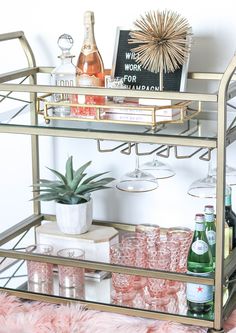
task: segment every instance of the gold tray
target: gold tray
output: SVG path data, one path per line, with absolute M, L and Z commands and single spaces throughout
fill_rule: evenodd
M 52 120 L 75 121 L 98 122 L 118 124 L 123 124 L 149 126 L 155 128 L 158 124 L 169 123 L 182 123 L 194 117 L 201 112 L 201 101 L 197 102 L 198 105 L 196 109 L 190 108 L 191 101 L 181 101 L 170 105 L 158 106 L 141 105 L 136 102 L 130 102 L 118 103 L 110 102 L 105 100 L 104 104 L 83 104 L 66 102 L 52 102 L 52 94 L 48 94 L 37 97 L 37 112 L 44 116 L 45 122 L 48 123 Z M 70 114 L 65 116 L 56 115 L 54 112 L 55 108 L 59 107 L 64 106 L 70 108 Z

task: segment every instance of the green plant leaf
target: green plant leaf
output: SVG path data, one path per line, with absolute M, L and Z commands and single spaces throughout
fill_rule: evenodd
M 80 194 L 88 192 L 91 192 L 92 189 L 94 191 L 95 189 L 106 185 L 114 179 L 112 178 L 103 178 L 105 179 L 97 182 L 91 182 L 90 184 L 86 184 L 80 185 L 76 191 L 75 192 L 76 194 Z
M 66 164 L 66 172 L 65 176 L 69 185 L 70 185 L 71 181 L 72 183 L 73 177 L 73 158 L 74 157 L 70 156 L 67 161 Z
M 48 168 L 50 171 L 54 173 L 57 177 L 58 178 L 66 185 L 67 185 L 67 181 L 66 177 L 59 172 L 53 169 L 49 168 Z
M 75 191 L 81 181 L 81 180 L 87 175 L 83 173 L 87 167 L 91 164 L 91 161 L 88 162 L 83 165 L 77 170 L 75 171 L 73 180 L 70 186 L 71 186 L 71 188 Z
M 33 184 L 32 187 L 39 188 L 54 188 L 52 189 L 59 188 L 57 189 L 61 188 L 65 188 L 66 184 L 65 186 L 62 182 L 57 181 L 59 182 L 50 181 L 52 182 L 45 183 Z
M 30 200 L 35 201 L 51 201 L 53 200 L 58 201 L 59 197 L 57 194 L 53 193 L 54 194 L 49 193 L 45 194 L 41 194 L 37 196 Z
M 108 173 L 109 172 L 105 172 L 97 174 L 96 174 L 90 177 L 89 177 L 86 179 L 84 181 L 81 185 L 83 185 L 89 183 L 96 178 Z
M 90 189 L 89 191 L 90 193 L 96 191 L 106 189 L 112 188 L 109 186 L 100 186 L 93 189 Z M 87 193 L 85 192 L 81 192 L 81 195 Z
M 115 180 L 113 177 L 105 177 L 107 178 L 103 178 L 95 182 L 93 182 L 89 183 L 95 186 L 98 185 L 100 186 L 100 183 L 102 183 L 102 185 L 106 185 L 111 182 Z

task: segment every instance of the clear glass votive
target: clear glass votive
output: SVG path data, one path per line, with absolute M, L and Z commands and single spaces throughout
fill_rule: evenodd
M 105 84 L 106 88 L 117 89 L 125 89 L 127 88 L 126 85 L 125 85 L 122 77 L 115 77 L 107 76 L 105 82 Z M 124 97 L 120 96 L 109 97 L 108 95 L 108 100 L 110 100 L 116 103 L 123 103 L 124 101 Z
M 68 266 L 60 265 L 58 265 L 58 271 L 59 283 L 60 287 L 65 288 L 72 288 L 83 289 L 84 287 L 84 268 Z M 57 256 L 67 258 L 81 260 L 83 260 L 85 256 L 85 251 L 79 248 L 64 248 L 66 249 L 62 249 L 57 252 Z
M 45 282 L 50 284 L 53 280 L 53 265 L 54 264 L 35 261 L 27 260 L 27 265 L 28 281 L 32 283 L 36 283 L 38 284 L 45 283 Z M 27 253 L 31 253 L 43 255 L 52 255 L 53 251 L 53 247 L 51 245 L 45 244 L 34 244 L 36 245 L 31 245 L 27 247 L 25 249 Z

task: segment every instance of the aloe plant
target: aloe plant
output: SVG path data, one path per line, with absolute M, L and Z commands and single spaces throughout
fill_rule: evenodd
M 80 167 L 76 170 L 73 169 L 73 158 L 71 155 L 66 162 L 65 175 L 64 175 L 56 170 L 48 168 L 58 179 L 54 181 L 45 179 L 40 179 L 39 183 L 33 185 L 34 189 L 33 192 L 39 192 L 39 195 L 37 195 L 31 200 L 46 201 L 55 201 L 59 203 L 68 204 L 74 204 L 83 203 L 89 201 L 91 196 L 90 192 L 111 188 L 106 186 L 115 179 L 111 177 L 100 178 L 109 172 L 98 173 L 86 178 L 87 173 L 86 175 L 85 171 L 92 162 L 90 161 L 86 163 Z

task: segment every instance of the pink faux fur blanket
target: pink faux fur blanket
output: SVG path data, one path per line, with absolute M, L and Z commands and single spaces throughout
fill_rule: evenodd
M 34 302 L 23 302 L 16 297 L 10 296 L 5 293 L 0 293 L 0 333 L 92 333 L 122 333 L 126 332 L 133 333 L 178 333 L 182 332 L 191 333 L 206 333 L 206 329 L 193 326 L 189 326 L 163 321 L 154 321 L 122 315 L 96 311 L 86 310 L 82 305 L 61 305 L 61 306 L 44 303 Z M 229 333 L 236 333 L 236 329 L 232 328 L 236 326 L 236 310 L 225 324 L 225 330 L 233 329 Z

